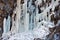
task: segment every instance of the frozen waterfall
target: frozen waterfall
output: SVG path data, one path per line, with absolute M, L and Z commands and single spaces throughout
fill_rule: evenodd
M 10 32 L 10 16 L 8 16 L 8 19 L 4 18 L 4 20 L 3 23 L 4 25 L 3 26 L 4 26 L 4 32 L 2 37 L 3 37 L 3 40 L 34 40 L 34 38 L 46 39 L 46 36 L 48 35 L 51 33 L 50 31 L 49 28 L 52 28 L 55 27 L 54 22 L 51 22 L 51 15 L 53 15 L 54 14 L 55 15 L 55 13 L 53 11 L 52 14 L 50 14 L 50 12 L 49 12 L 52 7 L 52 10 L 54 10 L 54 7 L 58 5 L 58 2 L 59 0 L 56 0 L 55 2 L 53 0 L 52 3 L 49 6 L 47 6 L 48 4 L 47 3 L 45 7 L 44 6 L 38 9 L 38 5 L 40 5 L 42 3 L 42 0 L 35 0 L 35 1 L 34 0 L 24 0 L 24 3 L 19 2 L 23 0 L 17 0 L 17 6 L 13 13 L 14 13 L 12 17 L 12 22 L 13 24 L 12 24 L 12 27 Z M 16 16 L 15 19 L 17 19 L 14 21 L 14 16 L 16 14 Z M 40 10 L 41 12 L 40 14 L 38 11 Z M 47 12 L 48 12 L 48 17 L 47 17 Z M 34 3 L 32 4 L 33 1 Z M 36 3 L 34 4 L 34 3 Z M 57 4 L 55 5 L 55 4 Z M 4 33 L 6 33 L 4 34 Z M 45 0 L 44 0 L 45 1 Z M 59 22 L 58 22 L 59 23 Z M 57 24 L 58 25 L 58 24 Z M 5 35 L 6 34 L 6 35 Z M 6 36 L 6 37 L 5 37 Z

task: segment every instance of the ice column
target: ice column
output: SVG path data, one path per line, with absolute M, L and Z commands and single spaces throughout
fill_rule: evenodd
M 23 12 L 25 16 L 24 19 L 24 25 L 25 31 L 28 31 L 29 25 L 29 13 L 27 13 L 27 0 L 24 0 L 23 8 Z
M 4 18 L 3 24 L 3 28 L 4 32 L 2 33 L 6 33 L 9 32 L 10 28 L 10 16 L 8 16 L 8 19 Z
M 20 16 L 21 10 L 21 6 L 20 1 L 22 0 L 17 0 L 17 6 L 16 13 L 17 11 L 16 16 L 16 28 L 17 32 L 19 32 L 20 22 Z
M 32 0 L 29 0 L 28 4 L 27 2 L 28 8 L 27 7 L 29 14 L 29 30 L 34 30 L 32 29 L 36 26 L 34 26 L 35 24 L 34 20 L 35 22 L 36 10 L 35 5 L 32 5 Z
M 4 18 L 3 25 L 3 33 L 6 33 L 6 18 Z
M 7 26 L 6 32 L 9 32 L 10 28 L 10 16 L 8 16 L 8 18 L 6 22 L 6 28 Z

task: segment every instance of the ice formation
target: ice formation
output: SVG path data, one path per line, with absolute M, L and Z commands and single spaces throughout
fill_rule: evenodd
M 39 27 L 34 28 L 32 31 L 28 31 L 20 33 L 13 34 L 9 32 L 9 33 L 3 36 L 3 40 L 30 40 L 34 40 L 34 38 L 38 38 L 45 39 L 48 34 L 50 33 L 49 28 L 53 28 L 54 26 L 53 24 L 52 26 L 50 22 L 48 26 L 48 24 L 44 25 L 42 25 Z M 46 24 L 44 23 L 48 23 L 44 21 L 43 23 Z M 52 27 L 49 27 L 50 26 Z M 10 39 L 8 39 L 8 38 L 9 38 Z
M 51 17 L 50 16 L 55 13 L 52 12 L 52 14 L 48 13 L 48 17 L 47 17 L 47 12 L 49 12 L 50 8 L 53 8 L 52 10 L 54 10 L 54 8 L 56 5 L 58 5 L 58 2 L 59 0 L 58 0 L 54 2 L 53 0 L 50 6 L 48 7 L 48 6 L 46 8 L 43 7 L 43 8 L 41 8 L 42 9 L 42 12 L 40 13 L 38 12 L 38 7 L 37 7 L 41 3 L 41 0 L 38 0 L 34 2 L 38 4 L 33 5 L 31 4 L 32 3 L 32 0 L 24 0 L 24 3 L 23 4 L 20 4 L 20 2 L 21 0 L 19 0 L 17 1 L 17 6 L 16 9 L 14 10 L 14 14 L 13 15 L 15 15 L 16 14 L 16 18 L 15 18 L 16 20 L 14 21 L 14 17 L 12 16 L 13 19 L 12 19 L 12 28 L 11 28 L 11 31 L 8 30 L 10 29 L 10 17 L 8 16 L 8 19 L 7 20 L 4 18 L 4 32 L 2 36 L 3 39 L 2 40 L 34 40 L 34 38 L 46 39 L 46 36 L 50 34 L 50 31 L 49 28 L 53 28 L 55 25 L 54 25 L 54 22 L 49 21 L 51 20 Z M 6 21 L 8 21 L 8 23 L 9 25 L 6 26 L 5 22 L 6 23 Z M 5 32 L 5 31 L 8 31 L 8 32 Z M 9 27 L 8 29 L 7 26 Z M 41 21 L 39 22 L 39 20 Z M 27 1 L 29 1 L 27 2 Z M 28 5 L 28 7 L 27 6 Z M 37 3 L 38 2 L 38 3 Z M 59 23 L 59 22 L 58 23 Z M 6 28 L 7 28 L 7 29 Z

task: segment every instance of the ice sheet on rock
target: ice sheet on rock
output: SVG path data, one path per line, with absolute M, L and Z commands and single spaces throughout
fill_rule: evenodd
M 55 27 L 54 23 L 50 22 L 47 23 L 48 27 L 52 28 Z
M 44 20 L 40 22 L 40 26 L 38 27 L 41 27 L 42 23 L 45 27 L 49 28 L 53 28 L 54 27 L 54 23 L 52 22 L 44 21 Z

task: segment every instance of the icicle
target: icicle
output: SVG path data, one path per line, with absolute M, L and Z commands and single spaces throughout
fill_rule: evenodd
M 23 4 L 23 14 L 24 16 L 23 17 L 25 18 L 23 20 L 24 21 L 24 29 L 23 29 L 24 31 L 28 31 L 28 28 L 29 28 L 29 13 L 27 13 L 27 0 L 24 0 L 24 4 Z M 25 30 L 24 29 L 25 29 Z
M 10 28 L 10 16 L 8 16 L 8 18 L 6 22 L 7 27 L 6 31 L 9 32 Z
M 6 36 L 10 34 L 7 34 L 9 32 L 10 28 L 10 19 L 9 15 L 7 21 L 5 17 L 3 23 L 3 29 L 4 31 L 2 35 L 3 39 L 3 40 L 8 38 L 8 36 Z
M 6 18 L 4 18 L 3 25 L 3 33 L 6 33 Z

